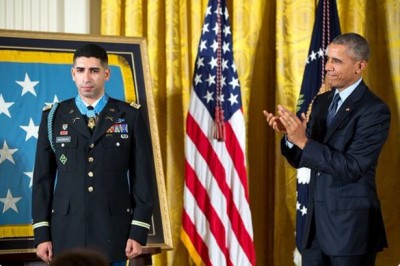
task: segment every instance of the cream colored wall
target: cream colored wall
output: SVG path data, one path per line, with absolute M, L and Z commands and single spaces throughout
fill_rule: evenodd
M 100 4 L 99 0 L 0 0 L 0 29 L 53 32 L 90 34 L 88 33 L 99 33 L 100 10 L 99 6 Z

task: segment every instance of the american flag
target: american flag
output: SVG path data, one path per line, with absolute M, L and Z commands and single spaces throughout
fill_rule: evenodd
M 0 73 L 8 73 L 1 76 L 0 83 L 0 238 L 13 237 L 27 237 L 33 235 L 31 223 L 31 201 L 33 169 L 38 131 L 43 107 L 62 100 L 73 97 L 77 94 L 77 89 L 71 78 L 72 53 L 60 53 L 33 51 L 23 52 L 1 47 L 0 52 Z M 107 92 L 113 98 L 124 99 L 124 89 L 121 70 L 117 67 L 111 66 L 113 77 L 106 85 L 113 89 Z
M 325 70 L 324 72 L 326 49 L 329 44 L 336 36 L 340 34 L 340 27 L 338 14 L 335 0 L 320 0 L 318 4 L 311 41 L 305 67 L 303 79 L 297 109 L 297 114 L 300 118 L 301 113 L 307 113 L 310 105 L 317 94 L 324 80 Z M 307 212 L 308 190 L 308 186 L 310 179 L 310 168 L 300 168 L 297 172 L 297 192 L 296 215 L 296 246 L 301 250 L 301 245 Z
M 227 7 L 224 0 L 209 0 L 206 15 L 199 44 L 193 80 L 189 110 L 186 123 L 185 154 L 186 158 L 185 167 L 184 207 L 182 221 L 182 239 L 196 265 L 255 265 L 255 251 L 253 241 L 253 233 L 251 215 L 249 203 L 245 157 L 245 126 L 242 108 L 240 85 L 233 58 L 232 37 Z

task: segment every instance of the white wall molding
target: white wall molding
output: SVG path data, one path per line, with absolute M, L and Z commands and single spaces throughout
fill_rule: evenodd
M 75 33 L 90 34 L 90 0 L 0 0 L 0 29 L 16 30 L 39 31 L 54 32 Z

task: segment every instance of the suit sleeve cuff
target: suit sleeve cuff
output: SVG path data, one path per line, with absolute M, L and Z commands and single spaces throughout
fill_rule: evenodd
M 139 225 L 136 223 L 134 223 L 138 221 L 133 220 L 135 221 L 132 221 L 129 238 L 133 239 L 138 242 L 142 245 L 146 245 L 147 241 L 148 233 L 150 226 L 150 225 L 143 223 L 143 225 Z M 147 226 L 142 226 L 145 225 Z
M 39 244 L 44 242 L 51 241 L 51 238 L 50 229 L 48 225 L 46 226 L 42 226 L 34 228 L 34 243 L 35 247 Z

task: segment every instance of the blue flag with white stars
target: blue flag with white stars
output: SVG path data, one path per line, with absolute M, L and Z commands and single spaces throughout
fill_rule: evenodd
M 340 24 L 335 0 L 320 0 L 318 4 L 310 46 L 305 68 L 299 99 L 296 112 L 299 118 L 302 112 L 306 114 L 312 101 L 317 94 L 323 82 L 325 73 L 324 69 L 326 52 L 327 47 L 334 38 L 340 34 Z M 310 179 L 310 169 L 306 168 L 300 168 L 297 172 L 297 193 L 296 216 L 296 245 L 300 250 L 302 242 L 307 211 L 307 205 L 309 192 L 308 187 Z
M 71 72 L 73 53 L 25 52 L 10 50 L 0 50 L 0 73 L 6 73 L 0 77 L 0 238 L 29 236 L 33 235 L 31 224 L 31 200 L 33 171 L 38 130 L 43 108 L 47 105 L 74 97 L 77 93 L 76 87 L 71 77 Z M 121 70 L 118 66 L 111 66 L 112 79 L 106 84 L 106 91 L 112 97 L 123 100 L 125 99 L 123 80 Z

